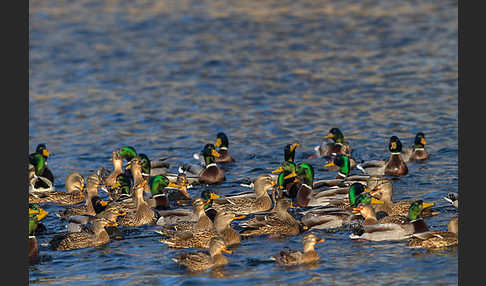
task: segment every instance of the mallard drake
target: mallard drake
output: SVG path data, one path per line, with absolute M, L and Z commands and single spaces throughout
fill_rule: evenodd
M 40 233 L 46 230 L 46 228 L 40 221 L 45 218 L 48 214 L 49 212 L 46 211 L 39 206 L 39 204 L 33 203 L 29 203 L 29 235 L 35 235 Z M 36 220 L 35 221 L 30 219 L 31 216 L 35 216 Z
M 39 249 L 37 241 L 35 234 L 40 221 L 46 216 L 47 216 L 48 212 L 42 209 L 37 205 L 32 205 L 32 207 L 29 207 L 29 246 L 28 251 L 29 265 L 35 264 L 38 259 Z
M 389 150 L 391 153 L 390 158 L 386 161 L 374 160 L 362 163 L 357 165 L 357 168 L 364 172 L 365 174 L 376 175 L 402 176 L 408 174 L 408 169 L 407 165 L 403 159 L 401 155 L 402 148 L 402 144 L 397 136 L 391 136 L 389 143 Z
M 145 176 L 153 176 L 162 174 L 166 174 L 168 169 L 170 165 L 166 162 L 163 162 L 168 158 L 164 158 L 159 160 L 149 160 L 147 155 L 142 154 L 141 159 L 147 159 L 149 166 L 144 167 L 145 173 L 144 171 Z M 138 154 L 134 147 L 130 146 L 124 146 L 119 149 L 122 158 L 129 162 L 138 155 Z
M 115 182 L 111 187 L 109 192 L 108 194 L 111 200 L 113 201 L 117 201 L 122 199 L 126 199 L 131 197 L 131 185 L 132 187 L 131 177 L 126 174 L 122 173 L 116 177 Z
M 83 192 L 84 186 L 84 179 L 81 174 L 77 172 L 73 172 L 68 175 L 65 181 L 66 192 L 57 191 L 34 193 L 29 194 L 29 203 L 40 203 L 51 202 L 62 205 L 75 205 L 81 203 L 85 200 Z
M 399 240 L 410 238 L 413 234 L 428 231 L 428 228 L 424 221 L 420 216 L 420 214 L 423 208 L 423 201 L 417 200 L 410 205 L 408 216 L 407 218 L 399 217 L 385 217 L 377 221 L 376 216 L 369 219 L 367 224 L 362 226 L 362 228 L 356 229 L 350 236 L 351 239 L 362 239 L 374 241 Z M 374 210 L 366 205 L 358 208 L 354 211 L 359 211 L 364 216 L 374 215 Z M 363 212 L 364 209 L 369 210 Z
M 136 202 L 137 207 L 135 212 L 131 212 L 119 219 L 118 224 L 122 226 L 128 226 L 133 227 L 148 224 L 155 224 L 158 218 L 156 214 L 148 204 L 144 201 L 143 194 L 146 181 L 143 182 L 133 187 L 132 192 L 135 196 L 137 203 Z
M 214 184 L 220 182 L 225 181 L 225 175 L 223 171 L 217 165 L 214 160 L 215 157 L 220 157 L 220 154 L 215 150 L 215 146 L 212 144 L 206 144 L 204 148 L 202 153 L 205 161 L 205 167 L 199 175 L 199 182 L 205 184 Z
M 300 146 L 298 143 L 293 143 L 295 144 L 287 144 L 284 148 L 284 161 L 292 162 L 295 163 L 294 159 L 295 157 L 295 152 L 296 148 Z
M 172 258 L 172 260 L 181 265 L 185 266 L 188 270 L 193 271 L 204 271 L 216 267 L 222 266 L 228 264 L 228 259 L 221 252 L 229 253 L 233 252 L 230 250 L 226 249 L 226 245 L 223 239 L 218 237 L 216 237 L 211 239 L 209 246 L 209 253 L 205 252 L 194 252 L 184 253 L 176 257 Z
M 414 201 L 410 200 L 403 200 L 395 202 L 392 201 L 393 186 L 391 181 L 384 181 L 372 191 L 370 193 L 375 197 L 383 201 L 385 203 L 375 208 L 376 212 L 383 212 L 390 216 L 397 215 L 403 216 L 407 216 L 410 206 Z M 421 213 L 422 217 L 427 217 L 435 215 L 439 213 L 439 211 L 434 209 L 430 209 L 436 204 L 432 202 L 433 203 L 423 203 L 423 209 Z
M 348 177 L 351 170 L 350 162 L 350 158 L 348 156 L 340 154 L 338 154 L 327 164 L 323 166 L 327 168 L 328 168 L 336 166 L 340 168 L 336 177 L 338 179 L 344 180 Z
M 244 229 L 239 233 L 243 237 L 253 237 L 268 234 L 280 236 L 283 235 L 296 235 L 300 233 L 301 229 L 300 223 L 291 215 L 286 211 L 291 205 L 291 201 L 286 198 L 282 197 L 277 200 L 276 206 L 272 214 L 268 215 L 258 215 L 251 219 L 239 225 Z
M 272 171 L 272 174 L 278 173 L 279 174 L 276 179 L 277 184 L 279 190 L 283 190 L 284 195 L 291 198 L 295 197 L 300 186 L 299 182 L 295 180 L 296 171 L 297 165 L 293 162 L 288 161 L 284 161 L 278 168 Z
M 430 231 L 413 234 L 410 242 L 409 243 L 409 247 L 416 248 L 424 248 L 431 249 L 447 247 L 453 246 L 458 244 L 458 217 L 454 217 L 449 221 L 448 226 L 448 231 Z
M 413 145 L 409 148 L 407 148 L 401 152 L 402 159 L 406 162 L 414 161 L 418 161 L 427 159 L 429 156 L 427 150 L 425 150 L 426 140 L 425 141 L 425 136 L 423 132 L 418 132 L 414 140 L 414 145 Z
M 267 189 L 271 188 L 275 185 L 275 181 L 272 180 L 272 176 L 266 174 L 262 174 L 257 177 L 254 182 L 254 185 L 256 197 L 250 196 L 238 196 L 222 198 L 213 201 L 213 207 L 217 212 L 224 211 L 240 214 L 246 215 L 252 213 L 260 212 L 269 210 L 273 207 L 272 200 L 268 194 Z
M 320 258 L 314 248 L 316 243 L 320 243 L 325 241 L 325 239 L 319 237 L 313 233 L 307 233 L 302 237 L 303 248 L 304 252 L 297 251 L 293 251 L 289 249 L 286 249 L 271 257 L 271 259 L 276 261 L 279 265 L 297 265 L 314 263 L 319 262 Z
M 459 206 L 459 194 L 457 193 L 449 192 L 447 195 L 447 197 L 443 197 L 446 201 L 450 203 L 453 207 L 458 208 Z
M 214 222 L 215 217 L 217 213 L 217 211 L 213 208 L 213 204 L 214 200 L 220 198 L 220 196 L 209 190 L 203 190 L 201 193 L 201 197 L 205 202 L 205 207 L 204 205 L 206 215 Z
M 210 230 L 206 229 L 202 230 L 181 232 L 175 231 L 169 234 L 166 234 L 169 238 L 160 240 L 162 242 L 173 248 L 208 248 L 210 240 L 215 237 L 222 237 L 227 246 L 232 246 L 240 243 L 240 235 L 235 230 L 231 228 L 230 224 L 231 220 L 244 218 L 244 216 L 237 217 L 233 213 L 221 212 L 217 213 L 214 223 L 214 229 Z
M 362 184 L 356 183 L 350 187 L 349 193 L 350 202 L 337 207 L 330 207 L 314 209 L 304 212 L 304 216 L 301 218 L 301 222 L 310 229 L 312 228 L 317 229 L 332 229 L 342 227 L 351 222 L 356 216 L 352 213 L 353 208 L 361 204 L 369 205 L 370 204 L 376 205 L 377 204 L 383 204 L 383 202 L 376 199 L 366 192 L 368 190 L 358 187 Z
M 33 184 L 33 190 L 38 191 L 53 190 L 54 177 L 47 165 L 47 160 L 50 155 L 45 144 L 38 144 L 34 153 L 29 154 L 29 163 L 33 165 L 35 169 L 35 175 L 36 179 Z M 41 179 L 37 179 L 38 178 L 44 178 L 48 180 L 48 181 Z
M 166 209 L 170 208 L 170 201 L 169 197 L 168 192 L 165 188 L 174 188 L 180 191 L 177 193 L 182 193 L 185 199 L 190 199 L 190 197 L 186 190 L 185 186 L 180 186 L 177 184 L 171 182 L 168 178 L 163 175 L 157 175 L 149 179 L 150 190 L 152 195 L 152 198 L 146 200 L 149 206 L 153 208 L 160 209 Z
M 332 156 L 333 154 L 337 154 L 350 155 L 351 149 L 348 142 L 344 141 L 344 136 L 342 132 L 341 132 L 339 128 L 332 128 L 329 133 L 325 138 L 326 140 L 330 139 L 334 142 L 328 142 L 324 141 L 321 145 L 314 147 L 315 153 L 311 155 L 308 159 L 316 158 L 320 158 L 326 156 Z
M 85 197 L 85 205 L 78 207 L 73 207 L 66 210 L 62 213 L 56 215 L 61 218 L 66 219 L 71 216 L 87 214 L 92 215 L 96 215 L 93 205 L 92 199 L 95 197 L 99 198 L 98 195 L 98 187 L 103 186 L 99 177 L 97 174 L 90 174 L 87 179 L 85 193 L 84 199 Z M 108 203 L 103 200 L 102 204 L 106 205 Z
M 93 221 L 93 233 L 87 232 L 81 232 L 67 233 L 55 235 L 53 239 L 49 243 L 52 249 L 57 250 L 66 250 L 83 248 L 103 245 L 109 243 L 110 239 L 109 235 L 105 229 L 105 226 L 114 226 L 118 225 L 114 222 L 111 222 L 106 219 L 102 218 L 98 218 Z
M 214 160 L 217 163 L 226 163 L 235 162 L 235 160 L 229 153 L 228 148 L 229 142 L 228 138 L 225 133 L 221 132 L 217 134 L 217 137 L 215 145 L 215 146 L 219 149 L 217 150 L 220 155 L 215 157 Z

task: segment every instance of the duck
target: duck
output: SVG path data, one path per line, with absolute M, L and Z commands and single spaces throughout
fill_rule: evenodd
M 350 159 L 347 155 L 338 154 L 327 164 L 323 166 L 327 168 L 328 168 L 336 166 L 339 167 L 338 174 L 337 172 L 336 179 L 345 180 L 346 180 L 349 175 L 351 170 L 350 163 Z
M 446 197 L 443 197 L 444 199 L 445 200 L 451 204 L 451 205 L 457 209 L 459 206 L 459 193 L 449 192 Z
M 77 207 L 73 207 L 65 210 L 61 213 L 58 213 L 57 216 L 63 219 L 67 219 L 71 216 L 87 214 L 90 215 L 96 215 L 93 205 L 93 198 L 101 200 L 101 204 L 106 207 L 107 202 L 98 197 L 98 187 L 104 186 L 101 184 L 101 180 L 97 174 L 93 173 L 93 174 L 89 175 L 86 181 L 86 188 L 84 197 L 85 203 L 84 205 Z
M 50 155 L 45 144 L 38 144 L 34 153 L 29 154 L 29 163 L 34 167 L 35 173 L 35 179 L 32 183 L 32 191 L 50 191 L 54 190 L 54 176 L 50 169 L 48 168 L 47 164 L 47 160 Z
M 383 204 L 383 201 L 378 200 L 370 195 L 368 190 L 362 188 L 360 183 L 355 183 L 350 187 L 349 194 L 349 202 L 339 206 L 331 206 L 323 208 L 318 208 L 303 212 L 302 215 L 301 222 L 309 229 L 334 229 L 343 227 L 351 223 L 357 216 L 353 214 L 353 207 L 363 204 L 367 205 L 370 204 L 374 205 Z
M 144 225 L 149 224 L 155 224 L 158 218 L 157 214 L 145 201 L 143 197 L 144 188 L 146 184 L 146 181 L 144 181 L 139 184 L 133 186 L 132 193 L 134 193 L 137 202 L 136 205 L 136 212 L 130 212 L 117 221 L 120 226 L 128 226 L 132 227 Z
M 228 259 L 221 252 L 232 254 L 232 251 L 227 249 L 225 242 L 221 237 L 215 237 L 210 240 L 209 247 L 209 252 L 189 252 L 183 253 L 176 257 L 172 258 L 173 261 L 185 267 L 189 270 L 194 272 L 203 271 L 228 264 Z
M 131 176 L 128 175 L 124 173 L 120 174 L 116 177 L 115 182 L 110 188 L 108 195 L 111 201 L 117 201 L 125 199 L 130 198 L 131 194 L 131 188 L 132 184 L 131 180 Z
M 269 234 L 269 235 L 274 236 L 298 235 L 301 231 L 301 224 L 291 215 L 287 212 L 288 208 L 292 206 L 290 199 L 281 196 L 277 201 L 276 206 L 272 213 L 268 215 L 258 215 L 251 219 L 243 223 L 240 223 L 240 227 L 244 228 L 240 232 L 241 237 L 248 238 Z
M 272 200 L 267 192 L 268 189 L 273 187 L 276 183 L 272 178 L 272 176 L 267 174 L 262 174 L 257 177 L 253 183 L 256 197 L 250 196 L 237 196 L 222 198 L 215 200 L 212 205 L 216 212 L 225 211 L 231 212 L 239 214 L 246 215 L 253 213 L 261 212 L 270 210 L 273 206 Z
M 205 161 L 205 168 L 199 174 L 199 182 L 203 184 L 213 184 L 225 181 L 225 174 L 216 163 L 213 158 L 222 156 L 215 150 L 215 146 L 212 144 L 206 144 L 204 148 L 202 153 Z
M 72 172 L 66 177 L 65 184 L 66 190 L 65 192 L 59 191 L 55 191 L 36 193 L 29 193 L 29 203 L 39 203 L 52 202 L 59 205 L 69 206 L 74 205 L 81 203 L 85 200 L 83 192 L 84 188 L 84 179 L 82 175 L 78 172 Z
M 100 204 L 100 200 L 93 203 L 96 214 L 95 216 L 89 215 L 79 215 L 73 216 L 68 218 L 68 223 L 66 227 L 68 232 L 80 232 L 84 231 L 93 232 L 93 221 L 99 218 L 103 218 L 109 220 L 107 221 L 116 222 L 118 217 L 121 216 L 126 215 L 126 212 L 123 212 L 112 207 L 110 203 L 108 205 L 104 205 Z M 123 234 L 120 231 L 116 226 L 106 226 L 105 229 L 109 235 L 111 239 L 118 239 L 123 238 Z
M 385 215 L 392 216 L 394 215 L 407 216 L 410 206 L 414 201 L 412 200 L 403 200 L 395 202 L 392 201 L 393 186 L 391 181 L 383 181 L 380 185 L 375 187 L 375 190 L 371 191 L 370 194 L 384 202 L 384 204 L 376 207 L 376 212 L 384 212 Z M 424 202 L 422 207 L 423 209 L 421 213 L 422 217 L 428 217 L 439 214 L 438 210 L 430 208 L 436 204 L 434 202 L 428 203 Z
M 177 194 L 181 194 L 184 199 L 191 199 L 190 195 L 187 193 L 187 189 L 186 185 L 180 185 L 171 182 L 166 176 L 162 175 L 157 175 L 149 179 L 150 190 L 152 197 L 149 199 L 145 199 L 150 207 L 158 209 L 166 209 L 170 208 L 171 196 L 173 201 L 179 196 L 174 195 L 175 192 L 171 192 L 172 194 L 170 197 L 167 188 L 178 189 Z
M 123 159 L 120 153 L 120 150 L 116 150 L 112 151 L 112 157 L 110 158 L 110 162 L 111 160 L 113 165 L 113 170 L 107 177 L 103 178 L 102 177 L 102 182 L 106 187 L 111 188 L 115 185 L 117 181 L 117 177 L 122 174 L 123 174 Z
M 304 252 L 289 250 L 291 249 L 286 249 L 279 252 L 279 253 L 272 256 L 271 259 L 275 261 L 280 265 L 289 266 L 306 264 L 315 263 L 319 261 L 320 257 L 315 250 L 315 246 L 317 243 L 321 243 L 325 241 L 325 239 L 319 237 L 314 233 L 310 232 L 305 234 L 302 238 L 303 248 Z
M 217 237 L 222 237 L 227 246 L 232 246 L 239 245 L 241 240 L 239 233 L 234 230 L 230 225 L 231 221 L 244 218 L 244 216 L 237 216 L 233 213 L 225 212 L 218 212 L 215 218 L 214 225 L 214 229 L 207 229 L 181 232 L 173 231 L 165 234 L 168 238 L 159 240 L 172 248 L 209 248 L 209 243 L 212 238 Z
M 93 226 L 92 232 L 78 232 L 57 234 L 53 238 L 49 243 L 50 247 L 54 250 L 67 250 L 84 248 L 103 245 L 108 243 L 111 241 L 110 237 L 105 228 L 107 226 L 117 226 L 117 222 L 112 222 L 104 218 L 97 218 L 92 222 Z
M 360 206 L 353 211 L 360 212 L 365 219 L 369 218 L 366 224 L 364 224 L 359 228 L 355 229 L 350 236 L 351 239 L 361 239 L 373 241 L 380 241 L 403 240 L 410 238 L 412 234 L 424 232 L 429 230 L 420 214 L 423 208 L 423 200 L 416 200 L 410 205 L 408 217 L 385 217 L 379 220 L 376 217 L 373 208 L 366 206 Z M 365 216 L 372 216 L 370 218 Z
M 284 195 L 291 198 L 296 196 L 299 186 L 299 182 L 295 180 L 296 172 L 297 165 L 293 162 L 289 161 L 284 161 L 278 168 L 272 171 L 272 174 L 278 173 L 276 180 L 278 187 L 278 194 L 282 189 Z
M 348 142 L 344 140 L 344 136 L 339 128 L 334 127 L 330 129 L 329 133 L 325 137 L 326 140 L 330 139 L 334 142 L 328 142 L 324 141 L 321 145 L 314 147 L 315 153 L 308 157 L 308 160 L 314 158 L 328 157 L 334 154 L 350 155 L 351 149 Z
M 158 210 L 159 218 L 156 224 L 162 226 L 167 226 L 176 224 L 180 222 L 190 222 L 197 222 L 200 217 L 202 217 L 202 213 L 195 208 L 196 200 L 200 200 L 204 203 L 202 208 L 206 216 L 214 223 L 214 219 L 217 213 L 212 207 L 213 200 L 219 198 L 220 196 L 211 191 L 206 189 L 201 192 L 201 197 L 194 199 L 192 203 L 193 209 L 186 209 L 182 208 L 167 210 Z M 162 233 L 159 230 L 158 233 Z
M 213 159 L 217 163 L 229 163 L 237 161 L 231 156 L 228 149 L 229 141 L 227 135 L 223 132 L 219 132 L 217 135 L 215 146 L 219 149 L 217 150 L 220 155 L 218 158 L 218 156 Z
M 458 217 L 453 217 L 448 223 L 448 231 L 443 231 L 439 230 L 435 231 L 430 231 L 413 234 L 408 246 L 412 248 L 419 248 L 434 249 L 447 247 L 454 246 L 458 244 Z
M 149 160 L 147 155 L 144 154 L 141 156 L 144 161 L 146 158 L 149 163 L 149 171 L 145 165 L 145 169 L 144 176 L 151 176 L 163 174 L 166 174 L 170 164 L 166 162 L 167 158 L 163 158 L 159 160 Z M 139 155 L 133 146 L 122 146 L 119 150 L 121 157 L 128 162 L 129 162 L 138 155 Z
M 374 160 L 358 164 L 357 168 L 361 170 L 363 173 L 373 175 L 401 176 L 404 176 L 408 174 L 408 169 L 407 165 L 403 159 L 401 155 L 402 150 L 402 146 L 401 142 L 397 136 L 391 136 L 389 142 L 389 151 L 392 153 L 387 161 Z
M 297 143 L 292 143 L 294 144 L 287 144 L 284 148 L 284 161 L 295 163 L 295 150 L 301 145 Z
M 425 134 L 422 132 L 418 132 L 415 137 L 414 141 L 414 145 L 413 145 L 409 148 L 405 148 L 401 153 L 402 159 L 406 162 L 417 161 L 421 161 L 425 160 L 429 158 L 429 154 L 425 148 L 425 146 L 427 143 L 425 139 Z
M 35 234 L 40 221 L 47 216 L 48 212 L 44 210 L 37 205 L 32 205 L 34 206 L 29 206 L 29 226 L 28 224 L 29 232 L 29 244 L 28 253 L 29 265 L 34 265 L 38 261 L 39 255 L 39 249 L 37 240 Z
M 176 212 L 179 210 L 175 210 L 172 212 L 165 212 L 163 216 L 158 220 L 157 225 L 165 226 L 165 228 L 161 230 L 156 232 L 162 235 L 166 234 L 172 231 L 179 231 L 179 232 L 196 230 L 209 229 L 213 229 L 214 227 L 213 221 L 206 215 L 205 210 L 205 201 L 201 198 L 196 198 L 193 202 L 193 208 L 192 213 L 180 212 Z

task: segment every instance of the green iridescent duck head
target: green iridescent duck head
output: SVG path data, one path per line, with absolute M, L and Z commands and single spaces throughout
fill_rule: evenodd
M 350 160 L 348 156 L 340 154 L 337 154 L 332 161 L 324 166 L 325 167 L 329 167 L 336 166 L 340 167 L 339 172 L 342 176 L 346 177 L 349 175 L 350 169 Z
M 287 161 L 284 161 L 277 169 L 272 171 L 272 173 L 279 173 L 279 175 L 277 179 L 277 184 L 279 188 L 283 188 L 289 183 L 294 181 L 294 177 L 297 177 L 296 168 L 297 167 L 295 163 Z
M 137 155 L 137 156 L 142 163 L 142 174 L 145 176 L 149 176 L 150 174 L 151 168 L 151 164 L 150 160 L 146 154 L 142 153 L 140 154 Z
M 176 184 L 171 182 L 168 178 L 163 175 L 159 175 L 152 177 L 150 180 L 150 184 L 149 184 L 151 192 L 153 196 L 155 195 L 164 194 L 163 190 L 167 187 L 180 188 L 180 186 Z
M 46 167 L 46 159 L 42 154 L 38 153 L 35 153 L 31 155 L 29 159 L 30 163 L 34 166 L 35 173 L 37 176 L 41 176 L 43 174 Z
M 425 136 L 423 132 L 418 132 L 416 135 L 414 142 L 414 147 L 417 148 L 424 148 L 426 144 Z
M 205 203 L 204 208 L 205 210 L 211 207 L 212 207 L 213 201 L 215 199 L 220 198 L 220 196 L 209 190 L 203 190 L 201 193 L 201 198 Z
M 354 183 L 349 187 L 348 196 L 350 205 L 355 205 L 356 199 L 361 193 L 365 192 L 369 192 L 369 190 L 367 190 L 363 184 L 359 183 Z
M 119 189 L 120 191 L 120 193 L 126 194 L 130 194 L 131 184 L 131 179 L 128 175 L 124 174 L 121 174 L 116 177 L 116 181 L 114 185 L 112 185 L 111 189 Z
M 313 167 L 310 164 L 306 163 L 300 163 L 296 168 L 296 172 L 298 176 L 299 176 L 303 183 L 311 188 L 313 187 L 314 171 Z
M 339 128 L 332 128 L 327 136 L 325 136 L 325 139 L 331 139 L 336 143 L 343 143 L 344 141 L 344 136 L 342 132 L 341 132 Z
M 390 137 L 389 146 L 389 151 L 393 154 L 399 154 L 402 150 L 402 144 L 398 137 L 396 136 L 392 136 Z
M 36 148 L 36 153 L 41 154 L 46 160 L 51 154 L 48 152 L 47 148 L 45 144 L 38 144 Z
M 37 204 L 29 204 L 29 236 L 31 236 L 35 235 L 35 232 L 40 221 L 47 216 L 48 212 L 44 210 Z
M 229 145 L 229 141 L 228 138 L 225 133 L 221 132 L 217 134 L 217 136 L 215 146 L 221 149 L 222 147 L 223 149 L 225 148 L 227 149 Z
M 137 153 L 134 147 L 130 146 L 125 146 L 119 149 L 121 157 L 127 161 L 128 162 L 130 162 L 133 158 L 137 156 Z
M 350 205 L 353 207 L 358 207 L 361 203 L 362 205 L 377 204 L 384 204 L 384 202 L 375 198 L 368 192 L 363 192 L 357 196 L 353 204 L 350 201 Z
M 427 208 L 431 207 L 435 205 L 434 203 L 424 203 L 423 200 L 416 200 L 411 204 L 409 209 L 408 218 L 413 221 L 419 218 L 423 210 Z
M 298 143 L 293 143 L 295 144 L 289 144 L 284 147 L 284 157 L 285 161 L 294 162 L 295 154 L 295 149 L 300 146 L 299 145 Z
M 202 154 L 204 158 L 206 166 L 210 164 L 214 163 L 214 157 L 219 157 L 220 155 L 216 150 L 214 144 L 206 144 L 202 152 Z

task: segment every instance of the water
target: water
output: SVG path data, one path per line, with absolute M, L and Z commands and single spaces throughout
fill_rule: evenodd
M 425 132 L 431 157 L 425 164 L 409 164 L 409 175 L 394 182 L 394 200 L 422 198 L 435 203 L 441 214 L 425 220 L 431 229 L 446 229 L 448 220 L 457 214 L 442 198 L 448 191 L 458 192 L 458 34 L 457 1 L 273 1 L 141 1 L 99 1 L 85 0 L 72 2 L 52 1 L 29 1 L 29 144 L 31 152 L 39 142 L 45 142 L 54 156 L 48 160 L 56 179 L 56 188 L 63 191 L 65 178 L 71 171 L 79 171 L 85 176 L 102 166 L 110 168 L 111 151 L 124 145 L 132 145 L 152 158 L 170 157 L 171 172 L 184 162 L 194 162 L 190 155 L 201 150 L 204 144 L 215 141 L 216 132 L 225 131 L 229 137 L 231 152 L 238 162 L 223 167 L 228 181 L 212 188 L 220 195 L 248 191 L 234 182 L 274 170 L 283 159 L 283 146 L 298 141 L 301 145 L 297 150 L 296 161 L 302 162 L 332 127 L 340 127 L 353 149 L 353 156 L 359 160 L 382 159 L 388 156 L 386 149 L 389 137 L 396 134 L 405 146 L 412 144 L 416 131 Z M 169 259 L 186 250 L 170 250 L 160 242 L 154 226 L 146 226 L 122 240 L 97 248 L 57 252 L 40 246 L 44 261 L 28 268 L 30 284 L 130 284 L 192 285 L 206 283 L 221 285 L 330 284 L 458 284 L 458 254 L 456 249 L 437 252 L 408 249 L 405 242 L 358 242 L 348 239 L 349 232 L 328 233 L 315 230 L 327 240 L 316 248 L 323 261 L 315 266 L 288 268 L 262 262 L 285 246 L 301 249 L 301 236 L 277 240 L 257 239 L 245 240 L 229 257 L 230 263 L 220 271 L 191 275 Z M 44 208 L 50 212 L 44 222 L 51 233 L 64 231 L 64 223 L 53 215 L 64 208 L 47 203 Z M 335 173 L 325 172 L 323 160 L 313 160 L 317 178 L 331 178 Z M 38 236 L 39 243 L 47 243 L 51 235 Z M 190 189 L 191 196 L 199 195 L 200 188 Z

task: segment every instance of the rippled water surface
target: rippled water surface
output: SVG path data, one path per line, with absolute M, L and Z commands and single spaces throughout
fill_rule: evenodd
M 222 131 L 229 135 L 231 152 L 238 162 L 224 167 L 227 181 L 214 187 L 215 192 L 225 195 L 249 190 L 237 185 L 238 180 L 252 178 L 275 169 L 283 159 L 283 148 L 287 143 L 300 142 L 295 161 L 302 162 L 332 127 L 339 127 L 353 148 L 353 156 L 359 160 L 382 159 L 388 156 L 386 148 L 389 137 L 396 134 L 406 146 L 412 144 L 415 132 L 425 132 L 431 157 L 426 163 L 409 165 L 409 175 L 394 182 L 394 200 L 422 198 L 435 203 L 441 214 L 425 220 L 431 229 L 446 229 L 448 220 L 458 214 L 442 198 L 448 191 L 458 192 L 458 26 L 456 1 L 356 1 L 136 1 L 30 1 L 29 10 L 29 139 L 30 151 L 43 141 L 54 155 L 48 163 L 56 178 L 55 187 L 63 191 L 65 178 L 71 171 L 79 171 L 85 176 L 102 166 L 110 169 L 111 151 L 124 145 L 132 145 L 152 158 L 169 157 L 172 172 L 183 162 L 194 162 L 190 155 L 201 150 L 204 144 L 214 142 L 216 133 Z M 157 227 L 145 225 L 125 238 L 101 247 L 57 252 L 41 245 L 42 263 L 29 267 L 30 284 L 136 284 L 193 285 L 198 283 L 247 285 L 364 284 L 458 284 L 458 249 L 436 252 L 409 249 L 406 242 L 351 242 L 348 232 L 314 231 L 327 240 L 316 248 L 323 262 L 309 267 L 287 268 L 262 262 L 285 246 L 301 250 L 301 236 L 278 240 L 261 238 L 246 240 L 229 257 L 230 263 L 220 271 L 190 274 L 169 259 L 183 251 L 168 249 L 153 231 Z M 48 242 L 55 232 L 63 231 L 65 223 L 54 215 L 64 208 L 47 203 L 43 207 L 50 212 L 44 222 L 50 234 L 37 237 L 40 244 Z M 331 178 L 335 174 L 324 170 L 325 160 L 312 160 L 318 178 Z M 192 188 L 189 193 L 196 197 L 201 189 Z

